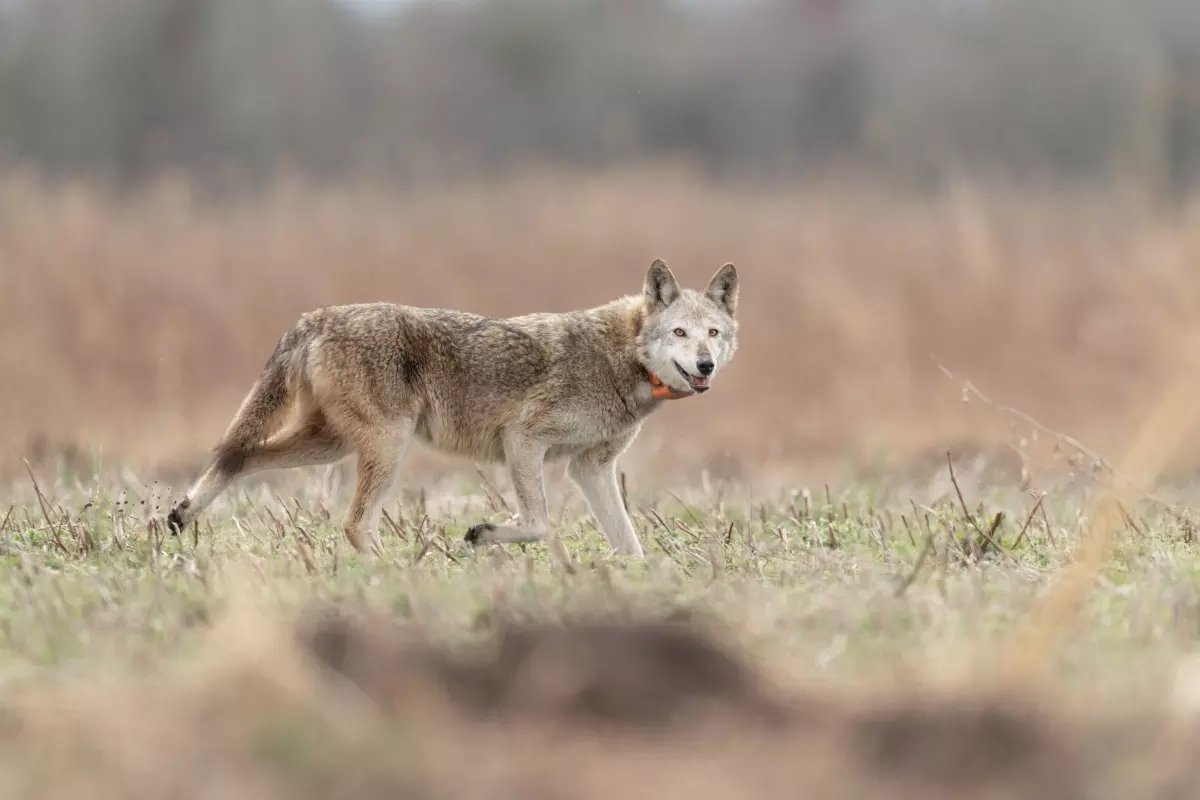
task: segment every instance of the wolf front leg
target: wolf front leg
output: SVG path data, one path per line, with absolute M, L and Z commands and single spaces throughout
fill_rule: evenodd
M 617 554 L 643 557 L 643 550 L 623 502 L 616 472 L 616 458 L 623 449 L 623 444 L 617 445 L 607 443 L 579 454 L 572 458 L 568 470 L 569 475 L 580 489 L 602 532 Z
M 473 545 L 492 543 L 513 543 L 539 541 L 547 537 L 549 530 L 549 521 L 543 476 L 546 451 L 546 446 L 526 437 L 514 436 L 505 441 L 505 454 L 513 486 L 517 497 L 520 520 L 520 525 L 483 523 L 474 526 L 465 534 L 465 541 Z

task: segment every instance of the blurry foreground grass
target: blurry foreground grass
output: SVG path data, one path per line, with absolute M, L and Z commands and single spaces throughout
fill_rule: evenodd
M 37 485 L 16 485 L 0 503 L 0 750 L 0 788 L 27 796 L 527 796 L 597 796 L 604 793 L 773 796 L 803 780 L 836 796 L 917 796 L 994 791 L 1040 797 L 1147 796 L 1192 784 L 1197 668 L 1193 659 L 1200 628 L 1200 543 L 1187 513 L 1151 504 L 1135 507 L 1046 686 L 1013 687 L 996 681 L 1002 647 L 1080 544 L 1086 493 L 1069 488 L 1044 497 L 964 480 L 962 502 L 949 484 L 917 490 L 866 482 L 749 499 L 734 489 L 629 497 L 648 556 L 644 564 L 616 560 L 575 502 L 559 521 L 568 561 L 542 547 L 472 551 L 460 539 L 469 524 L 506 513 L 488 490 L 433 500 L 409 495 L 389 505 L 382 560 L 350 552 L 338 529 L 343 500 L 315 480 L 274 489 L 252 484 L 223 498 L 183 538 L 164 536 L 157 522 L 168 498 L 134 488 L 98 490 L 101 482 L 43 478 Z M 787 711 L 784 733 L 727 702 L 718 725 L 678 725 L 672 693 L 702 684 L 704 651 L 623 643 L 621 632 L 662 625 L 710 641 L 747 674 L 738 680 Z M 486 680 L 454 659 L 505 650 L 515 631 L 572 631 L 599 623 L 618 626 L 599 638 L 546 648 L 530 633 L 516 667 L 489 666 Z M 612 736 L 612 696 L 638 707 L 670 731 Z M 586 723 L 557 719 L 563 707 L 586 710 Z M 322 630 L 332 609 L 349 627 Z

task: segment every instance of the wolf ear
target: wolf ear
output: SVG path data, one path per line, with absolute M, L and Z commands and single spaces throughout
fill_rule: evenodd
M 706 291 L 706 296 L 730 315 L 735 315 L 738 298 L 738 277 L 736 269 L 732 263 L 726 263 L 713 277 Z
M 672 304 L 680 295 L 680 287 L 671 271 L 661 259 L 656 259 L 651 265 L 646 275 L 644 287 L 644 296 L 648 308 L 652 310 L 666 307 Z

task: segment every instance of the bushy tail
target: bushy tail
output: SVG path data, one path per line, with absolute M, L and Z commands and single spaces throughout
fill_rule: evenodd
M 297 348 L 302 346 L 294 332 L 289 332 L 280 342 L 266 364 L 262 373 L 244 400 L 216 450 L 218 470 L 230 475 L 240 471 L 250 451 L 276 430 L 289 407 L 293 392 L 296 367 Z

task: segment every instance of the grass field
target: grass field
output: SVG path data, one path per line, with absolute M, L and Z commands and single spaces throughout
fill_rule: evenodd
M 849 181 L 815 181 L 792 190 L 717 182 L 664 166 L 591 174 L 544 171 L 482 184 L 413 191 L 281 184 L 256 196 L 216 202 L 175 181 L 129 194 L 8 174 L 0 182 L 0 688 L 0 797 L 794 797 L 798 785 L 821 797 L 1192 797 L 1200 783 L 1200 552 L 1194 508 L 1200 506 L 1191 360 L 1200 204 L 1158 205 L 1128 194 L 961 184 L 919 196 Z M 576 308 L 635 291 L 651 258 L 664 257 L 691 286 L 731 259 L 742 273 L 741 351 L 708 395 L 662 409 L 623 460 L 630 509 L 648 555 L 644 563 L 614 559 L 560 472 L 551 470 L 549 488 L 558 545 L 472 551 L 460 541 L 470 524 L 508 516 L 507 484 L 497 471 L 414 453 L 388 510 L 382 559 L 352 553 L 338 529 L 348 496 L 349 467 L 269 476 L 229 491 L 183 537 L 164 536 L 163 514 L 196 472 L 281 332 L 299 313 L 323 304 L 384 299 L 501 314 Z
M 1044 600 L 1080 552 L 1090 482 L 1067 484 L 1047 496 L 981 482 L 969 460 L 941 482 L 923 487 L 866 480 L 757 498 L 725 484 L 660 495 L 631 490 L 630 504 L 649 555 L 644 563 L 614 559 L 576 500 L 561 506 L 562 548 L 468 549 L 460 538 L 470 523 L 506 516 L 502 493 L 486 480 L 462 479 L 438 492 L 408 492 L 389 505 L 382 560 L 350 552 L 336 525 L 345 500 L 339 470 L 246 485 L 222 499 L 183 537 L 162 536 L 163 489 L 92 476 L 43 475 L 11 490 L 0 505 L 0 718 L 0 785 L 26 796 L 372 796 L 400 791 L 417 796 L 596 796 L 620 786 L 631 796 L 727 796 L 736 789 L 783 797 L 799 780 L 828 796 L 936 796 L 1123 797 L 1195 785 L 1192 728 L 1200 670 L 1193 655 L 1200 616 L 1200 555 L 1189 515 L 1148 503 L 1130 506 L 1078 618 L 1023 670 L 1022 631 L 1039 621 Z M 513 657 L 505 636 L 549 629 L 550 642 Z M 647 644 L 635 636 L 647 624 L 651 641 L 684 634 L 688 646 Z M 580 631 L 581 641 L 555 646 L 553 631 Z M 587 626 L 618 623 L 613 643 Z
M 338 472 L 269 485 L 249 484 L 216 504 L 183 538 L 166 535 L 160 525 L 166 500 L 156 493 L 39 483 L 44 500 L 20 492 L 1 508 L 5 568 L 0 659 L 10 669 L 76 668 L 107 648 L 148 657 L 191 651 L 228 599 L 228 567 L 251 577 L 253 598 L 284 615 L 300 615 L 307 604 L 343 604 L 409 621 L 424 631 L 456 640 L 485 633 L 499 620 L 568 621 L 593 615 L 632 618 L 695 614 L 744 646 L 810 676 L 968 678 L 1035 605 L 1037 598 L 1078 547 L 1085 520 L 1080 492 L 1038 498 L 1013 488 L 967 486 L 970 522 L 950 483 L 918 490 L 872 482 L 797 490 L 775 498 L 750 499 L 731 486 L 645 496 L 635 492 L 630 504 L 649 555 L 645 563 L 616 560 L 577 499 L 566 494 L 557 526 L 566 550 L 550 552 L 543 545 L 474 551 L 460 540 L 470 524 L 507 517 L 501 490 L 480 484 L 434 498 L 411 494 L 389 506 L 383 532 L 387 551 L 381 560 L 357 554 L 345 543 L 339 527 L 346 500 Z M 1190 642 L 1200 609 L 1200 556 L 1188 518 L 1149 505 L 1132 510 L 1120 545 L 1103 572 L 1078 641 L 1064 642 L 1062 669 L 1110 679 L 1170 668 Z
M 302 313 L 322 305 L 382 300 L 502 315 L 589 307 L 638 290 L 650 260 L 663 257 L 687 286 L 702 286 L 719 265 L 732 260 L 742 273 L 740 352 L 710 396 L 656 417 L 631 455 L 673 485 L 696 482 L 701 468 L 756 482 L 771 473 L 820 483 L 845 464 L 885 458 L 900 470 L 919 460 L 938 464 L 947 446 L 1006 446 L 1009 426 L 960 403 L 957 389 L 940 375 L 934 360 L 977 382 L 991 395 L 1106 450 L 1120 445 L 1126 419 L 1178 360 L 1179 333 L 1199 312 L 1192 255 L 1200 246 L 1200 204 L 1186 200 L 1168 209 L 1123 192 L 963 183 L 920 195 L 853 180 L 819 180 L 788 187 L 714 182 L 686 169 L 649 166 L 602 172 L 547 171 L 422 191 L 280 182 L 254 196 L 217 202 L 176 181 L 120 195 L 88 182 L 54 186 L 20 174 L 0 176 L 0 371 L 7 385 L 0 395 L 0 451 L 33 458 L 74 455 L 85 464 L 93 452 L 161 477 L 194 471 L 225 425 L 281 334 Z M 0 477 L 23 476 L 18 458 L 0 459 Z

